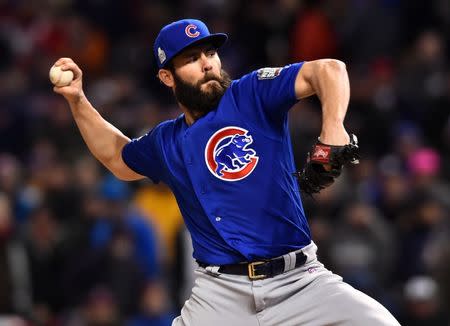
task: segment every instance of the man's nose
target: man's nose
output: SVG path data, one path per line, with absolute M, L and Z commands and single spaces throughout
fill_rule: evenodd
M 204 53 L 202 53 L 201 56 L 202 64 L 202 68 L 203 72 L 206 72 L 212 70 L 212 65 L 210 61 L 210 58 Z

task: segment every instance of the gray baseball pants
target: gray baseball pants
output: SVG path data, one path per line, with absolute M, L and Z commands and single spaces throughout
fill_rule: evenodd
M 308 256 L 305 265 L 276 276 L 272 278 L 251 281 L 247 276 L 222 274 L 199 267 L 195 272 L 197 276 L 190 298 L 185 303 L 180 315 L 173 321 L 172 326 L 285 326 L 360 325 L 368 326 L 377 325 L 399 325 L 395 318 L 378 302 L 344 282 L 340 276 L 334 274 L 325 268 L 317 259 L 316 253 L 317 247 L 313 242 L 301 250 Z

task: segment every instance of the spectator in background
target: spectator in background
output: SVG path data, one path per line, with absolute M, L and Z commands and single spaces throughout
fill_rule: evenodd
M 379 160 L 378 165 L 377 181 L 373 184 L 378 190 L 376 203 L 385 217 L 390 221 L 394 221 L 405 214 L 407 208 L 410 203 L 411 192 L 409 187 L 407 175 L 404 170 L 401 159 L 395 155 L 387 155 Z
M 168 303 L 168 299 L 166 290 L 163 285 L 158 279 L 152 282 L 148 282 L 141 292 L 140 297 L 139 312 L 126 323 L 126 326 L 170 326 L 173 320 L 176 316 L 171 310 Z
M 330 21 L 320 6 L 321 1 L 305 1 L 308 3 L 306 10 L 299 12 L 293 30 L 291 44 L 293 44 L 292 55 L 292 61 L 299 62 L 305 60 L 312 60 L 324 58 L 336 57 L 337 44 L 336 43 L 336 36 Z
M 178 230 L 177 235 L 176 233 L 174 263 L 172 264 L 171 291 L 171 299 L 178 312 L 180 311 L 184 304 L 189 298 L 195 281 L 195 276 L 194 272 L 198 265 L 193 256 L 192 240 L 186 226 L 183 223 Z
M 427 276 L 417 276 L 408 280 L 405 285 L 403 290 L 404 300 L 404 308 L 403 317 L 400 321 L 402 325 L 415 326 L 431 325 L 436 326 L 444 326 L 448 325 L 449 320 L 443 313 L 439 298 L 438 288 L 436 282 L 431 278 Z
M 120 312 L 125 315 L 136 312 L 138 305 L 138 298 L 136 294 L 147 282 L 158 277 L 160 272 L 159 255 L 156 235 L 148 223 L 136 212 L 128 207 L 130 191 L 127 185 L 109 175 L 97 186 L 99 189 L 93 193 L 87 193 L 83 200 L 82 213 L 79 227 L 71 232 L 71 236 L 67 242 L 70 257 L 67 261 L 64 283 L 67 304 L 78 305 L 93 287 L 103 284 L 113 293 Z M 79 263 L 82 258 L 83 264 Z
M 146 284 L 148 277 L 142 267 L 141 261 L 134 254 L 136 244 L 134 240 L 133 235 L 125 226 L 115 225 L 111 237 L 105 250 L 101 250 L 102 254 L 99 258 L 101 263 L 96 270 L 100 272 L 97 282 L 100 284 L 105 284 L 111 290 L 115 297 L 119 309 L 125 316 L 133 313 L 137 310 L 139 299 L 137 295 L 142 287 Z
M 17 226 L 15 231 L 20 233 L 21 229 L 21 223 L 25 218 L 26 214 L 19 202 L 19 195 L 23 188 L 22 180 L 24 176 L 23 177 L 22 165 L 19 160 L 17 160 L 15 156 L 7 153 L 2 153 L 4 154 L 0 154 L 0 193 L 6 196 L 10 200 L 12 215 L 14 215 Z
M 173 263 L 177 230 L 179 229 L 183 222 L 179 208 L 177 203 L 175 197 L 168 187 L 162 184 L 155 185 L 148 182 L 141 184 L 136 191 L 133 200 L 133 202 L 146 219 L 150 225 L 154 226 L 161 241 L 160 245 L 166 254 L 162 256 L 164 265 L 168 266 Z
M 20 181 L 22 177 L 21 165 L 19 161 L 11 154 L 4 153 L 0 155 L 0 191 L 10 198 L 15 198 L 20 187 Z
M 446 87 L 446 78 L 445 74 L 448 70 L 448 63 L 445 58 L 448 57 L 442 35 L 436 31 L 429 28 L 418 34 L 409 56 L 402 61 L 399 74 L 399 93 L 402 105 L 399 109 L 403 109 L 402 115 L 418 122 L 426 133 L 430 135 L 435 142 L 438 136 L 436 130 L 441 130 L 445 123 L 445 118 L 448 114 L 443 106 L 442 100 L 448 91 Z
M 72 314 L 64 324 L 68 326 L 79 326 L 83 325 L 88 326 L 123 326 L 122 317 L 118 308 L 117 303 L 112 292 L 106 288 L 102 287 L 97 287 L 92 289 L 83 304 L 81 309 Z
M 95 191 L 101 180 L 101 172 L 96 161 L 90 157 L 82 156 L 75 161 L 73 168 L 73 177 L 77 182 L 74 190 L 78 195 L 76 199 L 78 204 L 77 212 L 77 216 L 63 225 L 64 229 L 70 230 L 70 232 L 66 232 L 63 241 L 64 250 L 67 257 L 82 257 L 91 250 L 90 239 L 91 228 L 95 221 L 105 214 L 105 203 Z M 66 262 L 67 267 L 71 265 L 69 262 Z
M 86 300 L 90 292 L 99 287 L 106 288 L 114 297 L 115 304 L 119 312 L 125 316 L 135 313 L 137 309 L 139 299 L 137 295 L 142 287 L 146 284 L 147 280 L 140 263 L 133 254 L 134 246 L 132 235 L 127 229 L 119 225 L 115 225 L 107 243 L 103 246 L 85 254 L 83 257 L 73 257 L 72 267 L 68 270 L 64 280 L 64 292 L 66 296 L 66 307 L 76 307 Z
M 424 193 L 430 195 L 443 203 L 448 207 L 450 207 L 450 188 L 448 184 L 444 183 L 440 175 L 441 163 L 441 157 L 437 151 L 431 148 L 419 148 L 411 153 L 407 158 L 407 168 L 410 174 L 412 190 L 418 194 Z
M 52 213 L 48 207 L 42 206 L 33 211 L 30 216 L 28 221 L 26 238 L 25 239 L 27 254 L 30 266 L 33 309 L 39 320 L 46 324 L 55 318 L 56 314 L 60 312 L 62 307 L 61 278 L 64 265 L 64 255 L 59 227 Z
M 23 244 L 15 233 L 15 222 L 12 214 L 11 203 L 8 197 L 0 192 L 0 315 L 15 314 L 25 314 L 30 315 L 32 307 L 31 296 L 30 271 L 25 249 Z
M 438 284 L 443 302 L 444 307 L 443 308 L 444 311 L 450 311 L 450 220 L 447 218 L 444 223 L 433 235 L 426 245 L 425 250 L 426 255 L 425 257 L 425 261 L 427 265 Z M 447 216 L 450 216 L 450 210 L 447 209 Z
M 427 265 L 427 256 L 426 248 L 428 244 L 441 229 L 445 227 L 448 222 L 448 210 L 438 201 L 430 195 L 422 194 L 418 194 L 415 198 L 413 196 L 409 209 L 402 219 L 398 221 L 400 229 L 398 234 L 400 247 L 396 262 L 397 264 L 395 276 L 397 280 L 405 281 L 415 275 L 428 274 L 431 270 Z
M 406 162 L 411 155 L 413 153 L 423 147 L 424 140 L 424 136 L 422 131 L 419 125 L 415 122 L 410 121 L 406 120 L 402 120 L 397 122 L 392 129 L 392 137 L 394 141 L 393 146 L 393 150 L 396 155 L 404 162 L 403 167 L 406 168 Z
M 128 201 L 130 198 L 130 187 L 124 182 L 120 181 L 111 175 L 107 175 L 100 186 L 101 195 L 106 202 L 106 215 L 96 221 L 93 226 L 91 236 L 91 243 L 93 248 L 100 248 L 109 242 L 114 226 L 124 229 L 130 235 L 132 243 L 132 251 L 134 256 L 141 265 L 142 270 L 148 279 L 155 278 L 160 272 L 160 256 L 157 236 L 153 228 L 145 219 L 140 212 L 128 206 Z
M 158 278 L 161 272 L 159 247 L 155 232 L 139 213 L 128 206 L 128 202 L 131 191 L 126 184 L 116 179 L 111 175 L 107 175 L 100 184 L 98 193 L 88 196 L 85 200 L 84 228 L 79 229 L 78 239 L 72 239 L 72 252 L 65 278 L 65 293 L 68 293 L 68 301 L 76 305 L 85 296 L 87 291 L 100 284 L 106 285 L 114 295 L 120 312 L 126 316 L 137 311 L 139 298 L 135 295 L 145 284 Z M 88 245 L 83 248 L 82 243 L 83 239 L 87 239 Z M 80 257 L 83 257 L 83 264 L 79 265 Z
M 80 215 L 76 223 L 64 225 L 71 232 L 66 232 L 63 245 L 65 254 L 65 261 L 63 269 L 63 275 L 61 275 L 62 282 L 61 287 L 64 294 L 64 307 L 72 307 L 80 304 L 85 298 L 88 292 L 95 283 L 89 276 L 83 277 L 89 273 L 84 272 L 94 265 L 94 261 L 99 255 L 97 251 L 93 250 L 91 243 L 91 234 L 93 225 L 95 221 L 105 215 L 105 204 L 98 194 L 93 191 L 89 192 L 84 192 L 80 205 Z
M 368 293 L 376 298 L 380 298 L 384 294 L 379 292 L 379 284 L 385 284 L 391 271 L 390 267 L 394 259 L 395 245 L 390 225 L 386 223 L 384 219 L 376 209 L 376 208 L 368 204 L 358 201 L 349 203 L 339 220 L 335 222 L 335 226 L 331 235 L 330 234 L 331 241 L 329 245 L 331 263 L 335 271 L 343 277 L 345 281 L 364 292 Z

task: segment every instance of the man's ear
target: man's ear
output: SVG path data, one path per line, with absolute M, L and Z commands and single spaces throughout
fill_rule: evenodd
M 171 88 L 174 86 L 174 80 L 173 75 L 171 71 L 166 69 L 160 69 L 158 72 L 158 77 L 162 83 Z

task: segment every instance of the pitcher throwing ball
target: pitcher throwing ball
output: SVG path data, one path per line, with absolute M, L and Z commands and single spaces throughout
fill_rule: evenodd
M 61 58 L 54 65 L 74 72 L 74 80 L 67 86 L 55 87 L 54 91 L 66 98 L 82 135 L 92 154 L 121 180 L 137 180 L 147 177 L 156 183 L 161 181 L 167 184 L 175 195 L 192 239 L 195 257 L 200 267 L 196 270 L 197 278 L 191 296 L 172 325 L 214 326 L 345 325 L 399 325 L 394 317 L 379 303 L 343 282 L 342 278 L 326 269 L 318 260 L 299 193 L 299 187 L 306 193 L 315 193 L 332 184 L 346 164 L 357 164 L 357 138 L 346 132 L 343 124 L 349 100 L 349 82 L 345 66 L 342 62 L 330 59 L 296 63 L 276 68 L 262 68 L 233 81 L 224 70 L 217 51 L 227 40 L 227 34 L 211 34 L 205 24 L 199 20 L 185 19 L 167 25 L 160 32 L 154 44 L 154 52 L 159 68 L 158 77 L 163 84 L 171 89 L 182 113 L 178 118 L 163 122 L 141 137 L 131 140 L 100 116 L 84 95 L 81 69 L 70 58 Z M 299 100 L 315 93 L 321 101 L 323 116 L 321 133 L 301 171 L 296 172 L 287 122 L 289 109 Z

